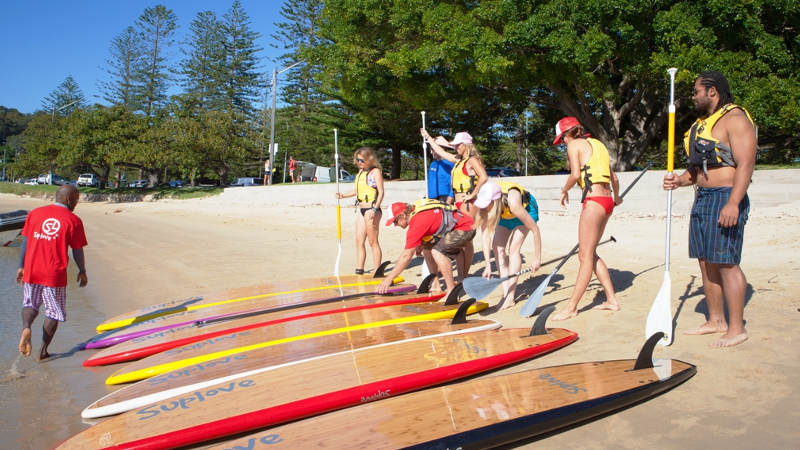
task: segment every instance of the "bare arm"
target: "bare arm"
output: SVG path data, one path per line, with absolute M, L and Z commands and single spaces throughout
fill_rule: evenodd
M 733 157 L 736 162 L 733 184 L 728 202 L 721 211 L 718 221 L 722 227 L 731 227 L 737 224 L 739 211 L 739 204 L 744 197 L 751 180 L 754 168 L 757 143 L 753 126 L 742 111 L 737 110 L 735 115 L 728 117 L 725 125 L 728 132 L 728 138 Z
M 455 164 L 459 161 L 458 157 L 453 154 L 448 152 L 438 145 L 435 141 L 423 127 L 420 130 L 421 135 L 428 144 L 433 151 L 442 158 Z
M 79 269 L 79 272 L 77 277 L 77 281 L 80 287 L 86 286 L 88 282 L 85 265 L 85 259 L 84 255 L 83 248 L 73 248 L 72 251 L 73 257 Z
M 614 201 L 615 205 L 620 205 L 624 199 L 620 196 L 619 185 L 619 180 L 617 174 L 610 168 L 610 173 L 611 185 L 614 197 Z
M 389 275 L 380 283 L 376 289 L 376 292 L 381 293 L 386 293 L 388 289 L 392 284 L 393 280 L 401 274 L 407 267 L 413 257 L 415 252 L 415 247 L 410 249 L 405 249 L 398 259 Z
M 569 162 L 570 169 L 570 173 L 567 177 L 565 184 L 561 191 L 560 205 L 564 208 L 569 202 L 569 198 L 568 191 L 577 183 L 580 176 L 580 150 L 573 140 L 567 148 L 567 158 Z
M 481 243 L 484 256 L 485 266 L 482 276 L 485 278 L 490 278 L 492 273 L 491 266 L 491 245 L 493 237 L 493 234 L 488 232 L 487 225 L 484 220 L 481 229 Z
M 481 187 L 488 181 L 488 176 L 486 172 L 485 168 L 481 162 L 476 158 L 470 158 L 467 162 L 467 166 L 472 169 L 475 174 L 477 178 L 476 182 L 471 194 L 465 197 L 465 201 L 469 200 L 476 197 L 479 192 Z
M 376 167 L 372 170 L 375 173 L 374 180 L 376 184 L 377 193 L 376 198 L 373 204 L 373 208 L 380 208 L 381 203 L 384 197 L 384 180 L 382 175 L 381 170 Z

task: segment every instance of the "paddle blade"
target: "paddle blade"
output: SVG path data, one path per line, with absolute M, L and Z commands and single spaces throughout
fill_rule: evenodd
M 465 291 L 469 297 L 479 300 L 487 296 L 500 284 L 506 279 L 504 278 L 497 278 L 487 279 L 480 276 L 465 277 L 462 283 Z
M 670 346 L 673 340 L 671 306 L 671 282 L 669 272 L 665 272 L 663 282 L 659 292 L 652 305 L 647 317 L 645 331 L 645 337 L 651 336 L 657 332 L 663 332 L 664 336 L 658 343 L 664 346 Z
M 525 317 L 531 317 L 535 312 L 539 305 L 544 293 L 548 286 L 551 278 L 556 272 L 554 269 L 540 284 L 529 297 L 520 312 L 520 316 Z

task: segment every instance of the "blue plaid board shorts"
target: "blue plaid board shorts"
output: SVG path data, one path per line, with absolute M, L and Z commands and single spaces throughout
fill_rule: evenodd
M 720 212 L 730 198 L 731 187 L 722 187 L 718 188 L 697 188 L 694 204 L 691 210 L 689 240 L 689 258 L 703 259 L 710 263 L 739 265 L 741 258 L 744 230 L 750 207 L 749 198 L 746 193 L 739 205 L 739 212 L 737 224 L 732 227 L 726 228 L 719 225 L 718 221 Z
M 34 284 L 24 283 L 23 290 L 23 299 L 22 308 L 30 308 L 38 312 L 41 306 L 45 305 L 45 316 L 56 321 L 63 322 L 66 320 L 66 287 L 53 287 Z

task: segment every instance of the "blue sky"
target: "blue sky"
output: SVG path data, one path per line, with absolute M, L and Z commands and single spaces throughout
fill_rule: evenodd
M 133 26 L 146 7 L 162 4 L 173 11 L 179 20 L 175 36 L 175 43 L 169 51 L 174 63 L 180 59 L 179 43 L 185 39 L 189 25 L 199 11 L 212 10 L 221 18 L 230 7 L 234 0 L 165 0 L 161 1 L 123 0 L 1 0 L 0 5 L 0 106 L 15 108 L 24 113 L 31 113 L 40 108 L 42 100 L 70 75 L 76 80 L 89 103 L 104 103 L 99 86 L 100 82 L 109 80 L 105 70 L 112 38 L 119 34 L 128 26 Z M 284 21 L 280 14 L 281 0 L 239 0 L 251 20 L 251 29 L 262 34 L 256 44 L 263 49 L 260 55 L 263 66 L 258 70 L 271 73 L 277 57 L 284 52 L 269 46 L 273 42 L 270 36 L 276 31 L 275 23 Z

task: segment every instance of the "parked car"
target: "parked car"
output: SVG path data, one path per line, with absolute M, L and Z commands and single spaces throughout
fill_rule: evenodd
M 185 181 L 183 180 L 173 180 L 169 181 L 169 186 L 172 188 L 179 188 L 185 186 Z
M 143 179 L 139 179 L 132 182 L 128 185 L 129 187 L 138 188 L 144 188 L 148 187 L 148 181 Z
M 95 187 L 99 186 L 99 177 L 98 177 L 92 173 L 83 173 L 85 174 L 80 174 L 77 180 L 77 186 L 90 186 Z
M 344 169 L 340 169 L 340 176 L 339 178 L 340 182 L 351 182 L 355 181 L 355 175 L 351 174 L 345 170 Z
M 230 184 L 229 186 L 233 187 L 240 186 L 255 186 L 260 185 L 264 182 L 262 179 L 254 177 L 239 177 L 236 182 Z
M 492 168 L 487 168 L 486 172 L 489 177 L 512 177 L 521 176 L 521 173 L 514 169 L 509 167 L 494 167 Z
M 52 185 L 61 185 L 69 183 L 69 181 L 62 177 L 55 174 L 42 174 L 37 178 L 38 184 L 51 184 L 50 181 L 52 177 Z

